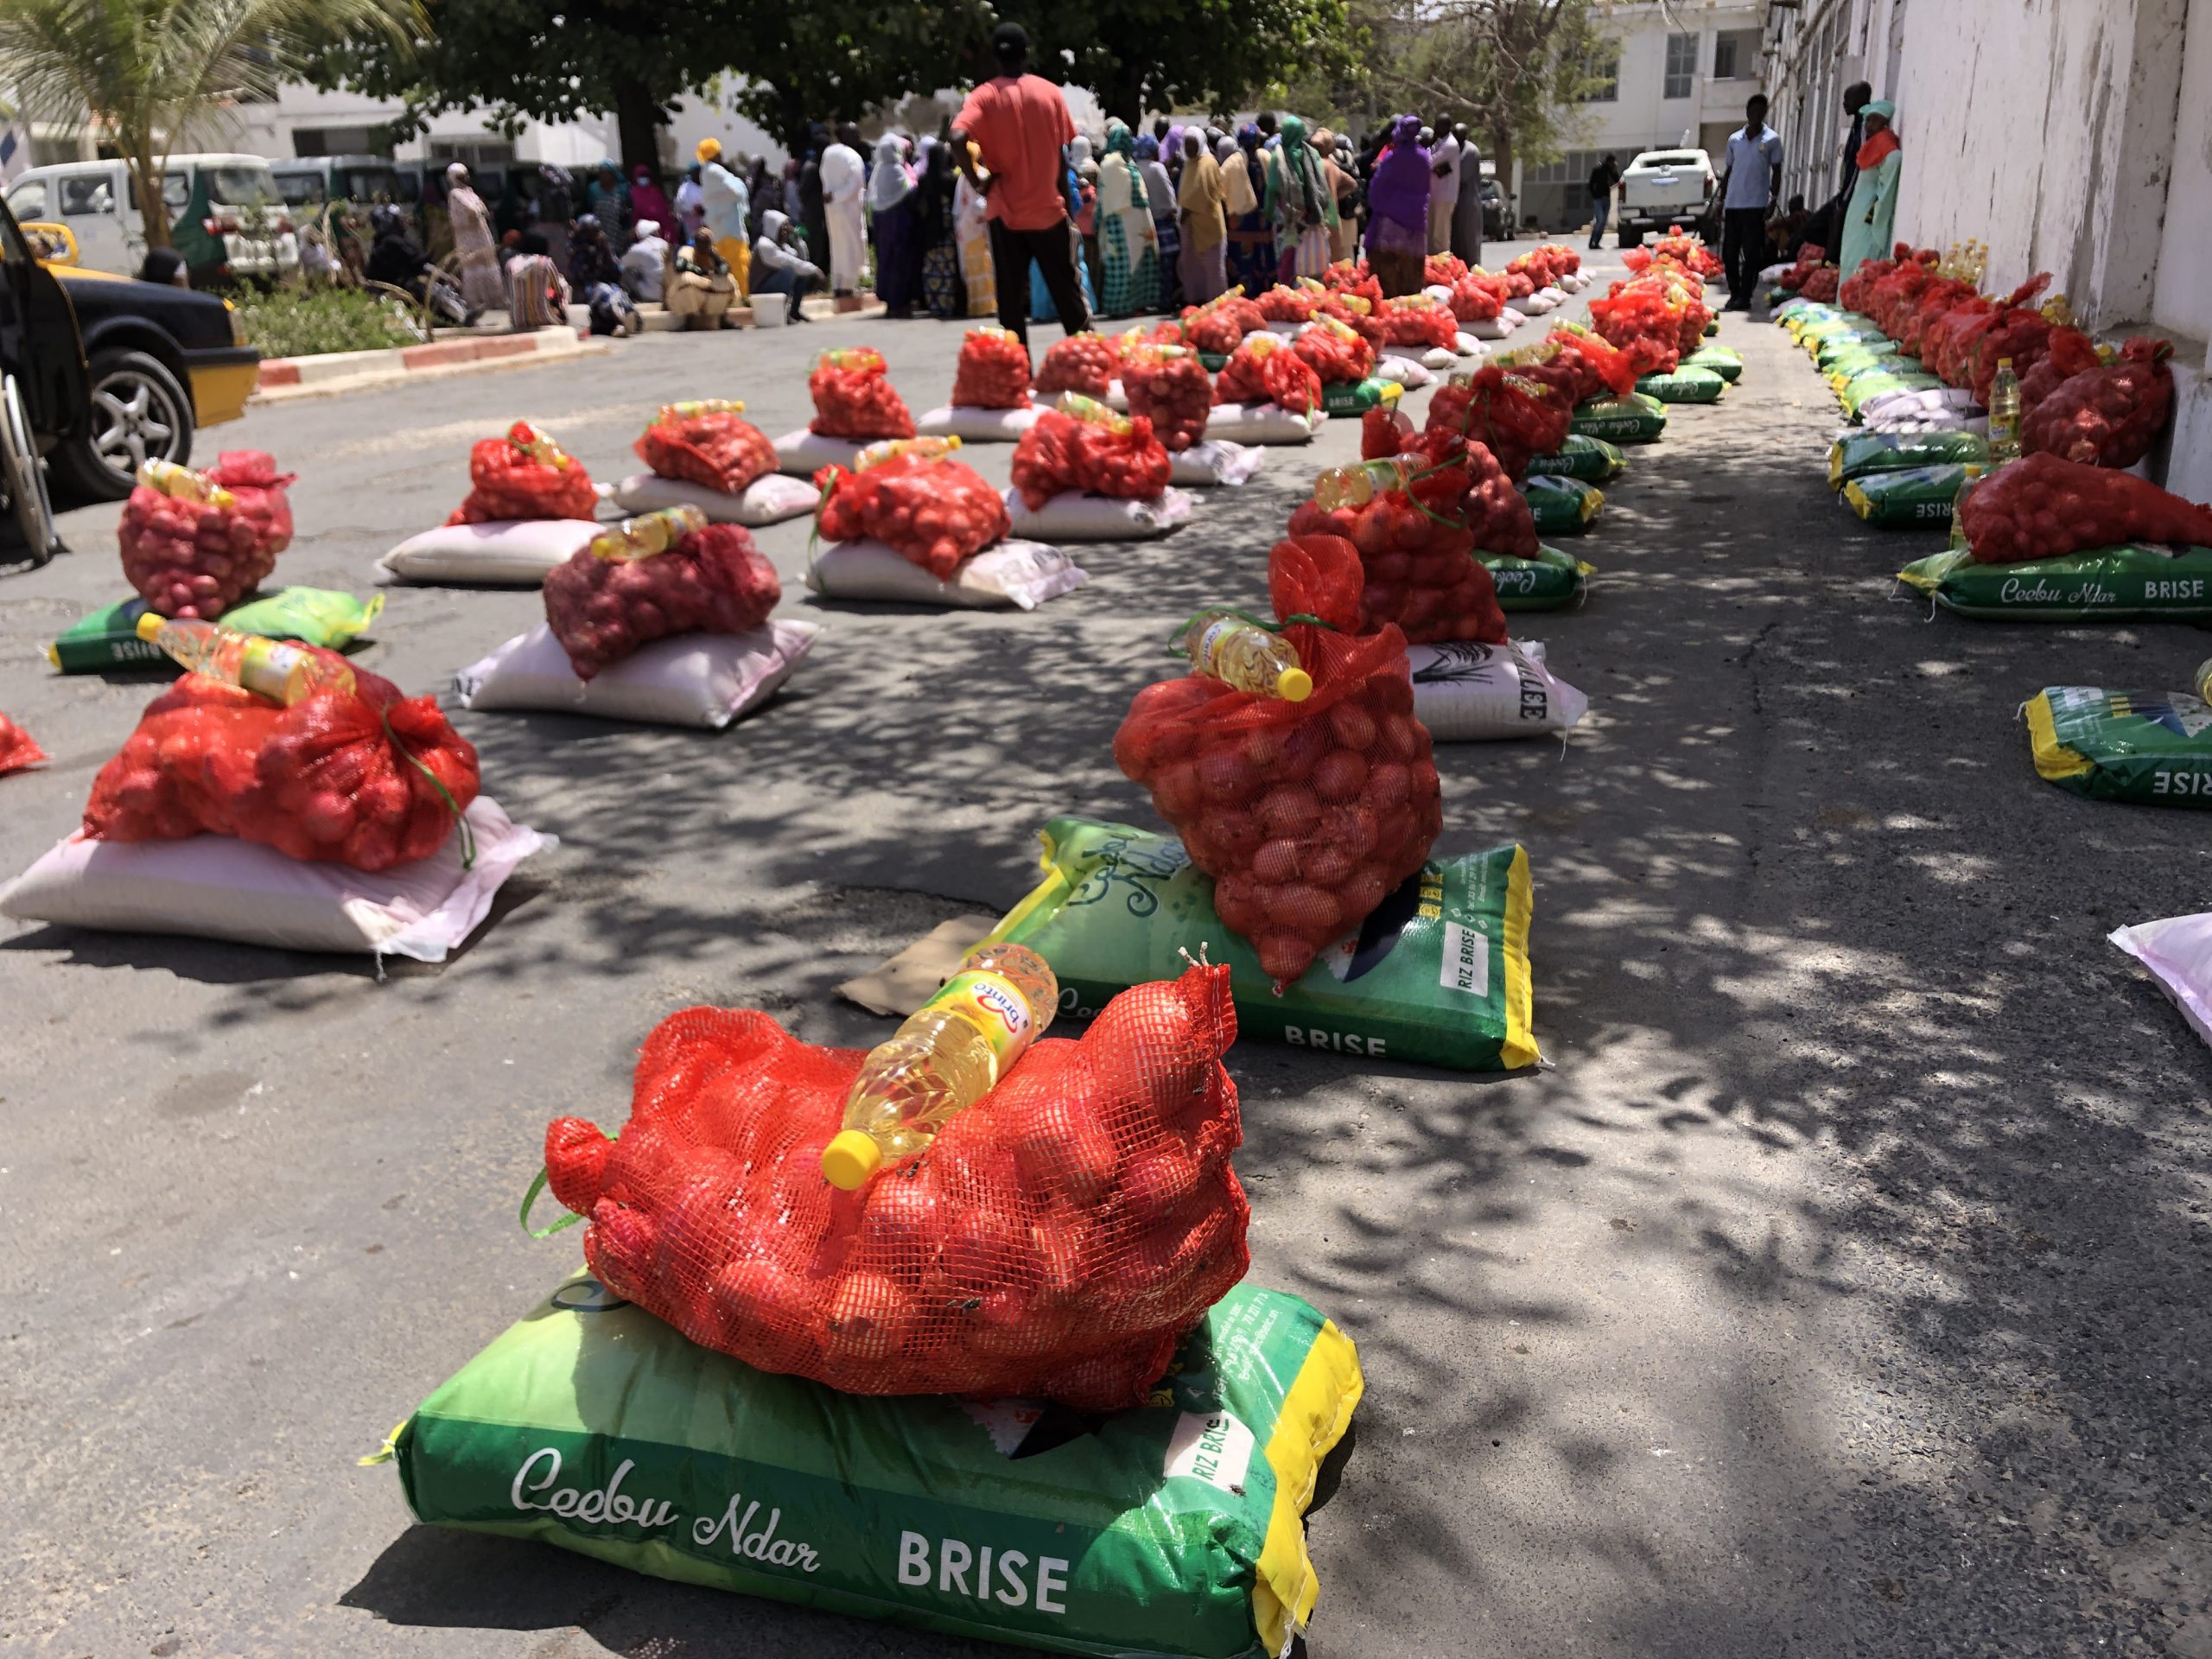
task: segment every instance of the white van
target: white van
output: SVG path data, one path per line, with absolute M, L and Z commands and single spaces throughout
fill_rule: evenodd
M 245 278 L 273 279 L 297 268 L 299 247 L 288 210 L 266 159 L 246 154 L 173 155 L 164 168 L 162 196 L 171 217 L 171 244 L 184 259 L 194 286 L 214 286 Z M 81 267 L 135 276 L 147 251 L 143 226 L 126 164 L 118 159 L 54 164 L 29 169 L 8 187 L 5 200 L 18 223 L 41 221 L 62 224 L 75 234 Z

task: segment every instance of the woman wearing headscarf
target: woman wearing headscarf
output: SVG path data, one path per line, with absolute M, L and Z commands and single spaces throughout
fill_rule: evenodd
M 1126 124 L 1116 118 L 1107 124 L 1105 160 L 1101 163 L 1098 203 L 1102 272 L 1101 315 L 1116 318 L 1153 310 L 1158 303 L 1158 255 L 1154 224 L 1141 177 L 1136 168 L 1135 137 Z
M 1178 264 L 1180 245 L 1177 226 L 1178 200 L 1176 187 L 1162 159 L 1160 142 L 1148 134 L 1135 138 L 1135 156 L 1153 219 L 1160 266 L 1160 301 L 1161 308 L 1172 315 L 1179 310 L 1182 302 Z
M 1866 104 L 1861 112 L 1866 136 L 1856 158 L 1856 181 L 1845 213 L 1839 262 L 1842 278 L 1848 279 L 1866 258 L 1884 256 L 1891 248 L 1897 178 L 1901 169 L 1901 146 L 1894 130 L 1896 107 L 1891 100 L 1878 100 Z
M 1370 216 L 1366 232 L 1369 262 L 1386 297 L 1400 297 L 1421 291 L 1427 246 L 1432 163 L 1428 151 L 1418 141 L 1422 124 L 1417 116 L 1399 116 L 1392 124 L 1389 143 L 1377 158 L 1366 195 Z
M 683 181 L 678 186 L 674 204 L 679 243 L 689 245 L 704 223 L 703 191 L 700 181 L 702 170 L 702 164 L 696 160 L 684 169 Z
M 473 312 L 501 305 L 504 296 L 500 270 L 488 213 L 480 197 L 471 186 L 468 168 L 457 162 L 446 168 L 448 212 L 456 252 L 460 257 L 462 296 L 465 306 Z
M 568 274 L 572 292 L 587 296 L 597 284 L 620 283 L 620 260 L 598 216 L 588 213 L 576 221 L 571 236 Z
M 748 239 L 759 236 L 764 213 L 777 204 L 780 185 L 766 157 L 755 157 L 747 181 L 750 202 L 747 222 Z
M 893 320 L 911 320 L 921 283 L 922 247 L 918 226 L 918 206 L 914 184 L 906 162 L 906 140 L 900 133 L 887 132 L 876 142 L 868 188 L 875 256 L 875 290 Z
M 1103 284 L 1099 238 L 1097 207 L 1100 169 L 1096 162 L 1086 159 L 1077 165 L 1077 169 L 1083 203 L 1075 219 L 1075 229 L 1083 262 L 1082 275 L 1094 294 Z
M 1247 294 L 1257 294 L 1273 283 L 1277 264 L 1274 232 L 1264 208 L 1267 173 L 1262 157 L 1262 135 L 1256 124 L 1248 123 L 1240 128 L 1235 140 L 1235 152 L 1221 158 L 1225 174 L 1243 175 L 1241 191 L 1234 176 L 1229 180 L 1226 193 L 1230 218 L 1228 265 L 1229 282 L 1242 285 Z
M 1281 264 L 1274 279 L 1287 285 L 1302 275 L 1319 279 L 1332 260 L 1333 234 L 1339 221 L 1335 197 L 1325 177 L 1319 156 L 1307 139 L 1303 119 L 1294 115 L 1281 118 L 1278 147 L 1268 155 L 1268 218 L 1273 226 Z
M 1196 129 L 1186 129 L 1184 135 L 1185 156 L 1178 196 L 1183 289 L 1187 302 L 1203 305 L 1225 290 L 1226 222 L 1222 170 Z
M 711 234 L 702 229 L 677 252 L 673 274 L 665 289 L 664 302 L 669 312 L 681 319 L 683 328 L 719 329 L 736 297 L 735 284 L 716 249 Z
M 825 278 L 819 265 L 804 257 L 792 247 L 792 226 L 786 216 L 772 211 L 763 215 L 763 230 L 753 250 L 756 274 L 755 292 L 786 295 L 786 317 L 792 323 L 807 323 L 801 303 L 810 291 L 818 291 Z
M 606 160 L 600 164 L 586 188 L 587 210 L 598 219 L 609 235 L 620 235 L 632 217 L 628 192 L 613 162 Z
M 990 247 L 985 196 L 963 171 L 957 173 L 954 199 L 954 225 L 968 317 L 989 317 L 996 315 L 995 274 Z M 970 159 L 980 164 L 980 147 L 972 139 L 968 143 Z
M 829 128 L 818 121 L 810 127 L 807 149 L 798 175 L 798 203 L 794 220 L 799 238 L 804 240 L 809 259 L 825 264 L 830 258 L 830 234 L 821 172 L 821 157 L 832 143 Z
M 642 164 L 632 169 L 630 185 L 630 200 L 634 223 L 651 219 L 658 226 L 665 227 L 675 224 L 674 211 L 652 168 Z
M 931 315 L 943 321 L 963 316 L 965 310 L 956 230 L 957 175 L 949 143 L 924 139 L 924 161 L 916 193 L 917 234 L 921 251 L 920 276 L 922 296 Z
M 1352 259 L 1356 257 L 1357 232 L 1357 213 L 1360 188 L 1357 176 L 1348 170 L 1338 150 L 1338 139 L 1328 129 L 1318 129 L 1313 136 L 1313 145 L 1321 160 L 1324 180 L 1337 207 L 1337 222 L 1331 234 L 1331 263 Z M 1319 272 L 1306 272 L 1300 274 L 1319 276 Z

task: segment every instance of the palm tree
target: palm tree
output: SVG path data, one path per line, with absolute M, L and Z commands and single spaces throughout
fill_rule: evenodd
M 90 125 L 112 143 L 130 168 L 149 247 L 170 246 L 168 216 L 162 199 L 162 178 L 170 149 L 194 125 L 238 100 L 272 97 L 282 82 L 298 77 L 320 48 L 344 35 L 381 35 L 404 48 L 421 41 L 429 28 L 420 0 L 0 0 L 0 56 L 26 113 L 71 126 Z

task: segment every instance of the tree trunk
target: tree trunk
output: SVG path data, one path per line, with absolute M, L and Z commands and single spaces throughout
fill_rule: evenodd
M 1116 76 L 1105 103 L 1106 113 L 1128 124 L 1134 130 L 1140 126 L 1143 114 L 1143 85 L 1141 74 L 1131 74 L 1125 70 Z
M 153 158 L 149 141 L 142 148 L 135 144 L 128 165 L 137 194 L 148 251 L 173 248 L 174 241 L 168 208 L 162 199 L 161 165 Z
M 663 165 L 658 146 L 658 132 L 663 121 L 660 104 L 641 79 L 620 75 L 614 80 L 615 108 L 622 160 L 626 176 L 640 165 L 650 169 L 656 180 L 660 176 Z
M 1510 238 L 1517 234 L 1522 214 L 1513 181 L 1514 141 L 1510 127 L 1504 123 L 1494 120 L 1488 126 L 1490 146 L 1487 158 L 1495 164 L 1497 179 L 1506 202 L 1506 235 Z M 1480 183 L 1478 175 L 1474 185 L 1479 190 Z

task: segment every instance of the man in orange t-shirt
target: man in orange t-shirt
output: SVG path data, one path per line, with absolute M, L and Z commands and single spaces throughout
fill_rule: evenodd
M 1003 73 L 972 90 L 954 122 L 950 136 L 954 161 L 974 186 L 984 194 L 1001 325 L 1027 342 L 1030 269 L 1033 260 L 1067 334 L 1083 332 L 1090 318 L 1074 268 L 1073 241 L 1063 188 L 1066 166 L 1063 149 L 1076 135 L 1061 88 L 1043 78 L 1025 73 L 1029 47 L 1027 31 L 1008 22 L 995 29 L 991 46 Z M 990 177 L 980 178 L 971 141 Z

